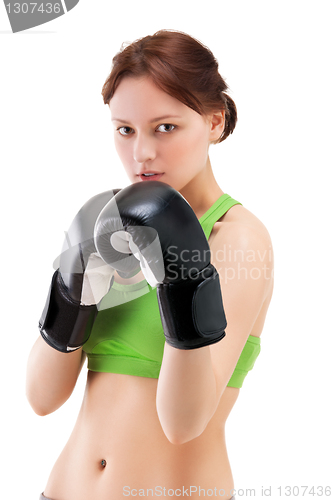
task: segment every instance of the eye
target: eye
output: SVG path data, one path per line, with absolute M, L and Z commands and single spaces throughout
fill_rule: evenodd
M 157 129 L 157 131 L 164 133 L 169 133 L 173 131 L 176 127 L 175 125 L 169 124 L 161 124 Z
M 123 127 L 119 127 L 117 130 L 121 135 L 126 136 L 127 136 L 133 133 L 133 129 L 131 127 L 125 126 L 121 126 Z

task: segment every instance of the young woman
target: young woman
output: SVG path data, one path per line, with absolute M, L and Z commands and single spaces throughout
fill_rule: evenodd
M 148 187 L 163 182 L 178 191 L 190 205 L 208 240 L 212 263 L 218 272 L 227 324 L 225 337 L 195 348 L 178 348 L 165 341 L 156 295 L 156 289 L 147 284 L 141 271 L 130 278 L 116 272 L 111 290 L 103 299 L 89 338 L 84 345 L 69 353 L 62 352 L 40 336 L 33 348 L 28 362 L 27 393 L 31 406 L 38 415 L 46 415 L 60 407 L 71 395 L 84 362 L 88 356 L 88 378 L 83 404 L 71 436 L 55 465 L 41 498 L 56 500 L 105 500 L 132 497 L 176 496 L 198 499 L 205 495 L 228 500 L 234 497 L 234 484 L 226 448 L 224 431 L 226 420 L 238 397 L 244 379 L 260 352 L 260 337 L 273 290 L 273 263 L 271 240 L 265 227 L 253 214 L 223 191 L 215 179 L 209 157 L 209 147 L 226 139 L 233 131 L 237 119 L 236 106 L 226 92 L 227 86 L 218 71 L 218 65 L 210 50 L 186 34 L 172 31 L 161 31 L 130 44 L 114 57 L 112 70 L 103 87 L 103 99 L 110 107 L 116 149 L 132 184 L 143 183 Z M 169 223 L 178 238 L 180 230 L 176 223 L 179 214 Z M 183 252 L 184 262 L 189 255 Z

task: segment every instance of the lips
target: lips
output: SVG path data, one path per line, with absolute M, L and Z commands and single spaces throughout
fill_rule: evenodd
M 151 172 L 146 172 L 138 175 L 142 181 L 146 181 L 153 180 L 155 181 L 160 179 L 162 177 L 163 173 Z

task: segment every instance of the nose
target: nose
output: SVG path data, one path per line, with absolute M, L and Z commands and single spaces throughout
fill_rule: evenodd
M 154 160 L 156 156 L 156 151 L 154 142 L 153 138 L 146 135 L 137 134 L 135 141 L 133 155 L 136 162 L 140 163 L 144 163 L 150 160 Z

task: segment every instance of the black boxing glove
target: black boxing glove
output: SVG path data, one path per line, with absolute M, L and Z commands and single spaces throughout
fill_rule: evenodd
M 150 284 L 157 287 L 157 293 L 162 323 L 166 340 L 171 346 L 181 349 L 190 349 L 202 347 L 218 342 L 225 336 L 226 320 L 223 305 L 218 273 L 210 261 L 210 251 L 207 239 L 195 214 L 183 196 L 167 184 L 157 181 L 151 181 L 142 183 L 136 183 L 122 190 L 105 206 L 98 217 L 95 227 L 95 242 L 97 250 L 105 262 L 112 266 L 122 265 L 122 261 L 126 262 L 139 259 L 143 273 Z M 120 214 L 120 219 L 113 215 Z
M 76 350 L 88 340 L 97 311 L 97 304 L 109 290 L 112 284 L 114 270 L 101 259 L 96 250 L 93 235 L 96 220 L 101 210 L 119 190 L 114 191 L 107 191 L 93 197 L 82 207 L 74 219 L 67 234 L 59 260 L 55 267 L 59 266 L 53 276 L 48 296 L 39 324 L 40 333 L 46 342 L 55 349 L 65 353 Z

